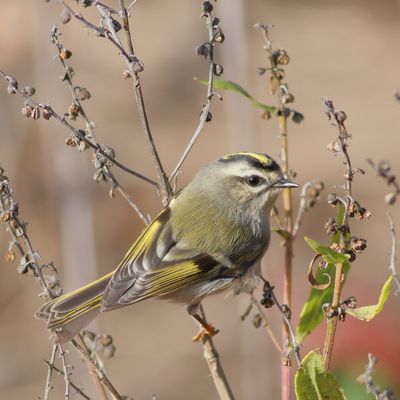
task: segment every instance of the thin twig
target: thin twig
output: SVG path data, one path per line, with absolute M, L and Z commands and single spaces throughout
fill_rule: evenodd
M 398 295 L 400 292 L 400 278 L 396 268 L 397 264 L 397 252 L 396 233 L 394 223 L 390 212 L 387 213 L 390 225 L 390 229 L 392 238 L 392 244 L 390 262 L 389 269 L 397 286 L 397 288 L 394 295 Z
M 49 299 L 56 297 L 62 293 L 57 269 L 52 263 L 41 265 L 39 262 L 39 254 L 34 250 L 26 229 L 28 223 L 22 223 L 18 217 L 19 209 L 12 195 L 12 191 L 9 184 L 8 178 L 4 175 L 4 171 L 0 167 L 0 219 L 7 223 L 7 228 L 12 237 L 11 248 L 9 251 L 10 262 L 14 260 L 15 256 L 11 251 L 15 245 L 21 254 L 20 269 L 20 273 L 24 273 L 31 271 L 43 289 L 43 295 Z M 118 393 L 108 379 L 103 370 L 98 363 L 94 361 L 90 355 L 86 353 L 85 358 L 92 364 L 101 380 L 110 390 L 113 394 Z M 68 394 L 67 384 L 68 374 L 64 351 L 60 345 L 57 346 L 66 376 L 64 377 L 66 386 L 65 393 L 66 399 Z M 54 279 L 50 280 L 51 277 L 43 276 L 43 269 L 48 267 L 55 275 Z M 76 346 L 77 342 L 74 339 L 73 343 L 80 353 L 83 354 L 86 350 Z M 49 391 L 47 382 L 45 392 Z M 121 395 L 116 399 L 121 400 Z
M 207 91 L 206 100 L 202 107 L 200 118 L 198 125 L 195 130 L 195 131 L 185 149 L 177 164 L 171 174 L 169 179 L 170 183 L 176 176 L 178 174 L 181 167 L 187 157 L 202 131 L 203 130 L 208 118 L 211 105 L 211 101 L 214 93 L 213 90 L 214 68 L 214 31 L 212 23 L 213 18 L 211 13 L 207 13 L 206 24 L 208 29 L 209 43 L 208 41 L 209 52 L 208 56 L 209 62 L 208 76 Z
M 341 153 L 345 161 L 346 171 L 344 175 L 345 181 L 344 189 L 346 194 L 345 200 L 337 196 L 338 201 L 345 206 L 344 214 L 341 221 L 336 221 L 340 235 L 339 237 L 338 250 L 342 255 L 347 249 L 348 244 L 347 235 L 350 233 L 349 222 L 350 217 L 356 216 L 360 219 L 366 219 L 370 217 L 370 212 L 360 206 L 352 197 L 352 185 L 355 172 L 363 173 L 363 170 L 353 169 L 348 150 L 348 141 L 351 137 L 347 130 L 345 123 L 347 117 L 344 111 L 336 111 L 333 102 L 327 98 L 323 98 L 323 102 L 328 119 L 337 130 L 337 139 L 327 146 L 335 155 Z M 335 264 L 335 276 L 332 301 L 328 308 L 329 312 L 325 313 L 328 319 L 324 345 L 323 354 L 324 368 L 328 370 L 331 362 L 336 330 L 339 317 L 338 310 L 340 306 L 340 299 L 343 283 L 343 275 L 344 263 L 340 262 Z
M 110 381 L 102 368 L 96 360 L 92 358 L 90 354 L 80 345 L 76 339 L 72 339 L 71 342 L 74 347 L 78 350 L 85 360 L 86 360 L 93 366 L 96 373 L 99 379 L 108 389 L 113 396 L 118 400 L 123 400 L 123 398 L 118 392 L 114 386 Z
M 128 12 L 130 11 L 132 7 L 134 7 L 138 0 L 136 0 L 132 1 L 132 2 L 127 8 L 127 12 Z
M 267 332 L 271 339 L 273 344 L 278 351 L 281 356 L 283 354 L 283 350 L 279 343 L 279 342 L 276 336 L 270 327 L 268 319 L 264 311 L 259 302 L 255 297 L 253 293 L 251 295 L 251 304 L 255 305 L 264 323 L 264 327 L 266 328 Z
M 15 255 L 12 248 L 16 247 L 20 254 L 20 260 L 18 272 L 24 274 L 29 271 L 31 272 L 39 283 L 43 291 L 40 295 L 51 299 L 61 294 L 61 289 L 58 272 L 52 263 L 42 265 L 40 262 L 40 256 L 34 249 L 27 233 L 27 223 L 20 220 L 19 215 L 19 208 L 18 203 L 14 200 L 8 178 L 4 175 L 4 171 L 0 166 L 0 217 L 7 225 L 7 230 L 10 234 L 12 238 L 9 248 L 8 257 L 10 262 L 14 261 Z M 49 266 L 55 274 L 51 283 L 49 277 L 46 279 L 43 274 L 43 270 Z
M 59 40 L 60 32 L 59 34 L 57 26 L 53 26 L 51 34 L 51 38 L 58 51 L 58 58 L 62 66 L 67 77 L 66 81 L 70 91 L 74 104 L 76 104 L 81 115 L 85 121 L 86 129 L 89 133 L 91 139 L 94 144 L 100 147 L 95 134 L 93 121 L 91 122 L 85 111 L 83 106 L 76 93 L 76 88 L 73 84 L 73 77 L 63 57 L 60 56 L 63 50 L 63 46 Z M 108 165 L 104 165 L 100 168 L 111 183 L 112 187 L 111 194 L 115 188 L 117 189 L 127 202 L 145 223 L 147 225 L 147 220 L 139 207 L 135 204 L 116 178 L 112 173 Z
M 227 379 L 221 363 L 219 355 L 211 337 L 206 335 L 204 335 L 202 339 L 203 353 L 208 366 L 220 399 L 223 400 L 234 400 L 234 396 L 231 388 Z M 206 323 L 206 318 L 202 304 L 200 307 L 200 313 L 202 318 Z
M 327 327 L 324 345 L 323 354 L 324 366 L 326 370 L 329 370 L 330 363 L 332 356 L 333 349 L 337 324 L 339 319 L 337 315 L 333 315 L 332 317 L 328 319 Z M 339 263 L 335 265 L 335 272 L 334 289 L 333 296 L 331 304 L 332 309 L 335 310 L 340 306 L 340 299 L 342 287 L 343 273 L 343 263 Z
M 163 204 L 166 205 L 170 200 L 172 196 L 172 190 L 158 154 L 154 141 L 150 127 L 145 106 L 139 73 L 143 70 L 144 67 L 141 61 L 135 55 L 130 35 L 129 18 L 124 19 L 124 29 L 127 35 L 129 35 L 128 45 L 130 46 L 128 52 L 124 49 L 116 32 L 114 24 L 109 12 L 99 4 L 97 7 L 107 24 L 109 34 L 120 51 L 120 55 L 125 63 L 129 72 L 133 79 L 133 84 L 139 117 L 144 131 L 148 146 L 149 146 L 155 166 L 157 171 L 159 184 L 161 192 Z M 120 12 L 126 15 L 126 10 L 123 2 L 119 2 L 125 10 Z
M 275 82 L 276 86 L 271 92 L 277 97 L 277 113 L 279 130 L 281 166 L 283 174 L 286 178 L 290 178 L 288 141 L 287 120 L 289 114 L 287 111 L 286 105 L 289 101 L 293 101 L 294 97 L 289 93 L 287 84 L 283 80 L 282 66 L 287 64 L 289 59 L 285 50 L 280 50 L 274 51 L 272 47 L 272 41 L 269 36 L 270 25 L 259 23 L 254 26 L 260 28 L 263 34 L 265 43 L 264 48 L 268 54 L 270 77 L 270 82 Z M 290 309 L 292 301 L 292 274 L 293 252 L 293 214 L 292 193 L 290 189 L 284 189 L 282 195 L 283 199 L 284 219 L 283 227 L 286 232 L 284 240 L 284 264 L 283 287 L 283 301 Z M 281 380 L 282 400 L 289 400 L 292 395 L 292 381 L 290 363 L 289 357 L 283 357 L 281 369 Z M 291 333 L 290 327 L 287 323 L 283 323 L 282 328 L 282 345 L 284 350 L 288 353 Z M 297 362 L 298 360 L 298 355 L 295 351 Z
M 47 365 L 48 365 L 48 369 L 45 387 L 44 398 L 44 400 L 48 400 L 49 398 L 50 391 L 53 387 L 51 382 L 55 359 L 58 348 L 58 345 L 54 344 L 52 349 L 52 353 L 50 359 L 50 360 Z
M 313 207 L 315 206 L 316 202 L 319 198 L 321 192 L 324 186 L 321 180 L 314 180 L 308 182 L 302 186 L 300 197 L 300 203 L 296 218 L 294 224 L 292 235 L 293 241 L 296 238 L 300 229 L 304 215 Z
M 19 89 L 15 86 L 15 92 L 26 99 L 34 108 L 38 108 L 49 113 L 55 119 L 71 131 L 74 136 L 99 153 L 121 169 L 138 178 L 158 188 L 159 187 L 157 183 L 151 179 L 127 167 L 103 150 L 108 147 L 100 144 L 93 143 L 90 138 L 86 137 L 86 133 L 82 130 L 76 128 L 70 123 L 66 120 L 65 116 L 61 116 L 61 114 L 57 113 L 52 106 L 38 102 L 33 99 L 29 96 L 25 94 Z M 7 82 L 10 82 L 13 78 L 9 76 L 0 69 L 0 73 Z
M 376 400 L 394 400 L 395 398 L 393 390 L 389 388 L 382 391 L 375 383 L 372 377 L 374 366 L 376 365 L 377 361 L 376 357 L 372 356 L 374 355 L 370 353 L 368 355 L 368 364 L 365 371 L 357 380 L 360 383 L 365 384 L 367 392 L 372 394 Z
M 84 391 L 70 380 L 70 386 L 77 392 L 74 394 L 78 394 L 82 397 L 87 400 L 91 400 L 91 398 L 83 392 Z M 47 366 L 59 374 L 64 375 L 64 371 L 58 368 L 53 364 L 49 361 L 46 360 L 45 362 Z M 46 396 L 43 400 L 47 400 Z M 55 345 L 56 347 L 58 346 L 56 345 Z
M 264 292 L 264 296 L 270 297 L 275 305 L 277 306 L 282 315 L 284 322 L 287 327 L 290 337 L 291 341 L 292 351 L 294 352 L 296 361 L 299 367 L 301 366 L 300 346 L 297 341 L 295 333 L 290 321 L 291 312 L 289 307 L 285 304 L 281 305 L 276 296 L 274 292 L 274 288 L 265 278 L 261 277 L 262 281 L 264 282 L 264 286 L 263 290 Z M 289 355 L 288 353 L 283 355 L 287 358 Z
M 69 399 L 69 393 L 70 383 L 68 370 L 68 366 L 66 362 L 65 354 L 64 350 L 62 346 L 58 344 L 57 346 L 59 351 L 59 355 L 62 365 L 64 379 L 65 385 L 64 399 L 67 400 Z

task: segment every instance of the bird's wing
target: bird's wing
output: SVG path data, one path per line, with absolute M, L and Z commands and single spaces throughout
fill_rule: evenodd
M 114 273 L 103 294 L 101 307 L 104 312 L 151 297 L 164 295 L 193 284 L 206 280 L 212 280 L 228 268 L 223 266 L 210 255 L 201 254 L 193 250 L 182 249 L 174 242 L 171 229 L 168 222 L 169 218 L 169 208 L 165 208 L 146 229 L 131 247 Z

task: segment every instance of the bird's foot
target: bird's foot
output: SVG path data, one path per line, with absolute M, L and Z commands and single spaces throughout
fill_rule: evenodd
M 219 333 L 219 330 L 207 323 L 201 328 L 197 335 L 195 335 L 192 339 L 193 342 L 202 342 L 207 338 L 211 337 Z

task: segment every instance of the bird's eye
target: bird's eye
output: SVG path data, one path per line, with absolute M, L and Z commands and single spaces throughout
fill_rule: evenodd
M 253 186 L 253 187 L 257 186 L 262 182 L 262 178 L 256 175 L 253 175 L 246 178 L 246 182 L 249 186 Z

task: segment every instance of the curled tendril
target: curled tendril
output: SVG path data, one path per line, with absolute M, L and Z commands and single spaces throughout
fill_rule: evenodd
M 316 261 L 321 257 L 322 257 L 321 254 L 315 254 L 309 265 L 308 270 L 307 276 L 309 282 L 312 287 L 318 290 L 324 290 L 328 288 L 330 286 L 331 282 L 331 278 L 329 274 L 327 273 L 323 273 L 323 276 L 325 276 L 328 278 L 328 282 L 323 284 L 318 282 L 315 277 L 313 273 L 313 267 Z

